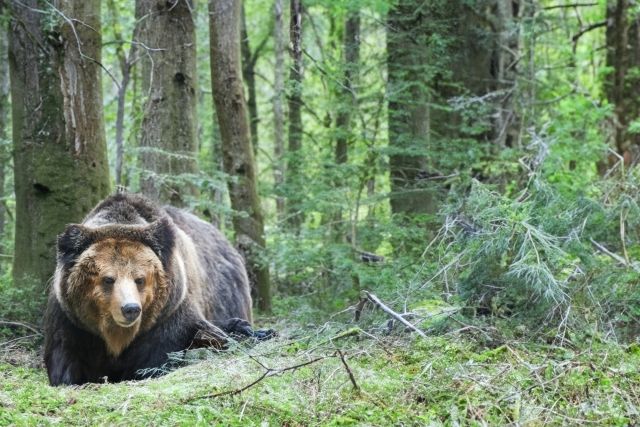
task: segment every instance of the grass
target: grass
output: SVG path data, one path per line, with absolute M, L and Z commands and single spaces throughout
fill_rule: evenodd
M 116 384 L 93 384 L 80 387 L 49 387 L 44 369 L 28 366 L 27 359 L 5 351 L 0 361 L 0 425 L 248 425 L 491 425 L 511 423 L 521 425 L 573 424 L 628 425 L 640 421 L 640 345 L 625 346 L 594 340 L 576 348 L 513 342 L 490 348 L 479 344 L 472 336 L 456 334 L 419 338 L 406 335 L 378 336 L 346 324 L 332 323 L 319 328 L 284 330 L 279 338 L 254 345 L 238 345 L 227 352 L 216 354 L 201 350 L 188 353 L 189 365 L 156 379 Z M 233 394 L 264 376 L 262 380 L 240 393 Z M 344 363 L 337 349 L 346 357 Z

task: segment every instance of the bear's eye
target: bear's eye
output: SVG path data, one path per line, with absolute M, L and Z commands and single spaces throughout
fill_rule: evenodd
M 142 278 L 137 278 L 133 281 L 137 284 L 136 285 L 140 287 L 144 285 L 145 281 L 144 278 L 140 277 Z
M 112 277 L 107 276 L 102 279 L 102 282 L 104 286 L 107 290 L 111 289 L 115 282 L 115 279 Z

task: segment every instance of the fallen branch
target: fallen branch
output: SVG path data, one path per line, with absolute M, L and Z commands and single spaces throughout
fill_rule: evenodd
M 264 373 L 254 381 L 240 388 L 202 395 L 183 399 L 182 403 L 187 403 L 196 400 L 215 398 L 228 395 L 231 396 L 239 394 L 247 390 L 256 385 L 265 379 L 272 376 L 279 375 L 285 372 L 301 368 L 331 357 L 335 357 L 335 355 L 330 356 L 324 356 L 309 360 L 299 364 L 279 369 L 269 368 L 265 367 L 262 363 L 258 363 L 265 368 Z
M 401 315 L 394 311 L 382 302 L 378 297 L 371 293 L 367 291 L 362 291 L 368 300 L 375 304 L 392 317 L 397 320 L 408 328 L 414 331 L 423 338 L 427 338 L 426 334 L 401 316 Z
M 25 323 L 9 321 L 4 321 L 0 320 L 0 327 L 4 326 L 17 328 L 24 328 L 29 330 L 39 335 L 41 335 L 41 331 L 39 330 L 34 326 Z
M 601 244 L 590 238 L 591 243 L 599 250 L 621 264 L 627 267 L 630 267 L 637 272 L 640 272 L 640 268 L 636 265 L 632 263 L 628 263 L 623 257 L 617 254 L 612 252 L 605 247 Z

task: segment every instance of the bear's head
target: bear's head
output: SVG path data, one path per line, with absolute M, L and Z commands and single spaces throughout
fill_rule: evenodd
M 108 225 L 94 228 L 83 225 L 69 225 L 63 234 L 58 237 L 58 263 L 54 280 L 55 296 L 65 312 L 74 323 L 102 337 L 109 352 L 117 357 L 133 340 L 139 333 L 152 327 L 162 314 L 168 302 L 176 292 L 172 278 L 170 274 L 175 237 L 174 224 L 166 217 L 147 225 Z

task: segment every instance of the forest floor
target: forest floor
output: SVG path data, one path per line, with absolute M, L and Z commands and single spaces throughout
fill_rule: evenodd
M 0 425 L 238 425 L 457 425 L 548 425 L 568 424 L 627 425 L 640 421 L 640 345 L 622 346 L 595 340 L 580 346 L 565 347 L 519 342 L 479 344 L 481 335 L 471 327 L 445 335 L 422 338 L 402 332 L 397 335 L 383 335 L 373 330 L 365 331 L 349 323 L 332 323 L 317 328 L 284 326 L 279 337 L 266 342 L 237 344 L 228 351 L 216 354 L 201 349 L 188 353 L 189 365 L 155 379 L 114 384 L 92 384 L 79 387 L 50 387 L 35 352 L 27 352 L 14 345 L 0 342 Z

